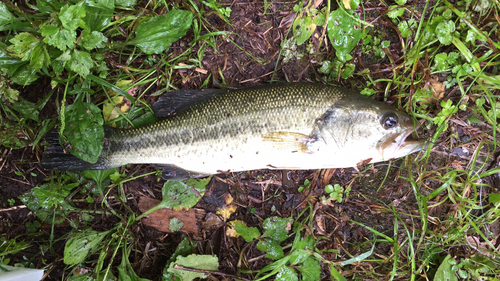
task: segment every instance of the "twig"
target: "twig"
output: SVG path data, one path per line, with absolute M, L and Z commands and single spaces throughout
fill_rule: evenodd
M 254 258 L 248 260 L 248 263 L 251 263 L 256 261 L 259 260 L 263 259 L 266 255 L 260 255 L 262 256 L 258 256 Z
M 26 206 L 24 205 L 18 205 L 20 206 L 15 206 L 8 208 L 4 209 L 0 209 L 0 213 L 2 212 L 6 212 L 14 210 L 26 208 Z
M 220 272 L 216 271 L 204 270 L 189 268 L 177 265 L 176 263 L 173 268 L 177 269 L 194 272 L 209 274 L 217 275 L 221 276 L 228 277 L 241 280 L 250 281 L 252 280 L 250 279 L 249 279 L 233 275 Z
M 1 177 L 14 181 L 21 183 L 26 185 L 33 186 L 31 183 L 22 181 L 14 178 L 8 177 L 1 175 L 0 176 Z
M 5 156 L 5 159 L 0 167 L 0 171 L 2 170 L 4 166 L 7 162 L 7 157 L 6 157 L 8 153 L 7 150 L 8 149 L 5 149 L 3 154 L 2 157 L 2 161 Z M 9 152 L 13 150 L 11 148 Z

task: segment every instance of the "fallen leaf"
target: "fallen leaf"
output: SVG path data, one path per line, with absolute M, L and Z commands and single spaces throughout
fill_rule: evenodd
M 445 91 L 445 87 L 443 83 L 439 81 L 439 79 L 437 76 L 433 75 L 431 75 L 429 80 L 433 93 L 433 98 L 438 101 L 444 98 Z
M 224 220 L 226 220 L 236 211 L 237 207 L 235 204 L 230 204 L 232 205 L 227 205 L 223 207 L 217 211 L 217 214 L 223 217 Z

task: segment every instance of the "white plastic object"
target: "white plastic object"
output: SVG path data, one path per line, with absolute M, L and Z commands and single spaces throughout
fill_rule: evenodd
M 40 281 L 44 274 L 44 270 L 34 269 L 19 267 L 14 267 L 6 265 L 0 265 L 0 277 L 0 281 Z

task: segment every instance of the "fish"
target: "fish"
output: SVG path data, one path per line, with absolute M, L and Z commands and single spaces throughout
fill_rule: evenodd
M 89 163 L 66 152 L 60 147 L 57 136 L 52 136 L 41 162 L 42 167 L 48 170 L 86 170 L 115 168 L 129 164 L 153 164 L 163 168 L 166 178 L 177 180 L 229 172 L 236 172 L 260 169 L 272 169 L 295 170 L 355 167 L 361 163 L 365 164 L 386 161 L 402 157 L 422 149 L 424 141 L 411 138 L 412 133 L 420 126 L 408 114 L 353 90 L 319 83 L 290 83 L 286 84 L 274 84 L 238 89 L 179 90 L 165 94 L 152 106 L 155 114 L 164 119 L 146 126 L 126 129 L 106 127 L 102 153 L 96 163 Z

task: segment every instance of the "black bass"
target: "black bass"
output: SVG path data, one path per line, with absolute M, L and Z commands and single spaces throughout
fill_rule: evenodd
M 171 177 L 178 178 L 259 169 L 309 169 L 354 167 L 360 163 L 371 163 L 395 159 L 420 150 L 424 141 L 407 139 L 416 128 L 414 121 L 405 113 L 353 91 L 342 88 L 320 84 L 294 83 L 261 86 L 237 90 L 189 90 L 173 92 L 162 97 L 154 106 L 157 115 L 170 117 L 147 126 L 129 129 L 106 129 L 103 151 L 96 164 L 88 163 L 64 152 L 57 142 L 46 151 L 42 160 L 42 167 L 53 170 L 74 170 L 107 169 L 129 164 L 160 164 L 171 172 Z

